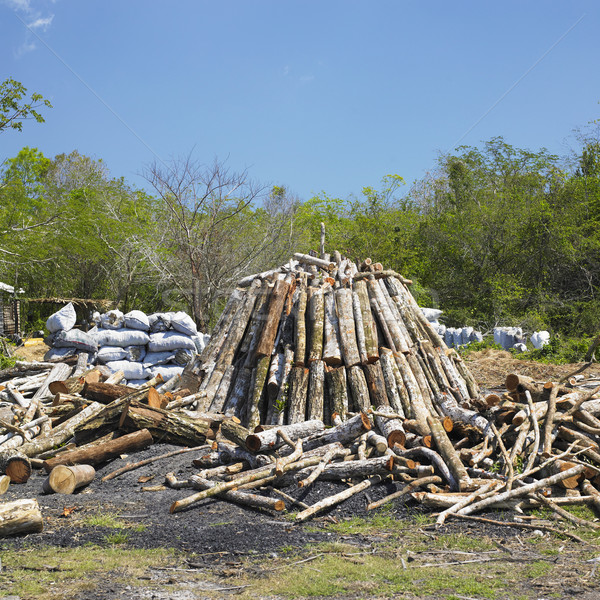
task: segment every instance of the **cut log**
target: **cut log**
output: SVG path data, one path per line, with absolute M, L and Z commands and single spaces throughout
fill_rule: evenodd
M 30 478 L 32 471 L 31 463 L 28 457 L 15 449 L 0 453 L 0 473 L 3 473 L 7 475 L 12 483 L 21 484 L 26 483 Z
M 225 339 L 221 347 L 218 357 L 207 381 L 202 381 L 202 389 L 206 391 L 207 395 L 207 399 L 203 404 L 210 405 L 210 410 L 217 411 L 221 410 L 225 399 L 222 392 L 220 401 L 214 407 L 210 404 L 219 389 L 222 380 L 229 367 L 231 367 L 235 355 L 241 342 L 256 302 L 260 287 L 260 283 L 251 286 L 243 301 L 240 305 L 230 325 Z
M 401 420 L 397 418 L 387 418 L 383 416 L 375 416 L 375 424 L 386 440 L 389 447 L 393 447 L 395 443 L 403 447 L 405 446 L 406 436 Z M 392 408 L 388 406 L 381 406 L 377 409 L 380 413 L 393 412 Z
M 284 441 L 280 438 L 278 432 L 283 431 L 292 441 L 310 436 L 324 431 L 325 427 L 321 420 L 312 420 L 268 429 L 263 431 L 251 434 L 246 438 L 245 443 L 246 447 L 252 452 L 257 453 L 262 453 L 275 450 L 283 445 Z
M 38 503 L 36 499 L 21 499 L 12 502 L 0 503 L 0 538 L 16 535 L 21 535 L 31 533 L 37 533 L 43 531 L 43 518 Z
M 371 404 L 369 392 L 369 389 L 365 375 L 361 367 L 356 365 L 347 370 L 347 376 L 348 384 L 353 402 L 351 409 L 354 411 L 358 411 L 367 412 L 370 408 Z
M 294 364 L 297 366 L 304 366 L 306 362 L 306 349 L 307 345 L 306 336 L 306 318 L 307 296 L 306 290 L 302 287 L 300 289 L 297 302 L 293 309 L 295 316 L 295 322 L 294 343 L 295 351 Z
M 325 376 L 325 363 L 320 360 L 316 360 L 310 363 L 309 370 L 308 395 L 307 400 L 307 419 L 312 420 L 319 419 L 324 421 L 324 398 Z
M 355 281 L 353 283 L 353 294 L 358 297 L 358 304 L 360 308 L 362 326 L 363 330 L 366 358 L 365 362 L 375 362 L 379 357 L 379 345 L 376 325 L 372 313 L 366 281 Z M 353 299 L 353 307 L 357 304 Z
M 356 331 L 352 298 L 352 291 L 347 288 L 338 288 L 335 292 L 336 305 L 339 323 L 340 339 L 341 349 L 345 366 L 348 368 L 361 363 L 361 359 L 357 343 Z
M 260 424 L 264 405 L 264 390 L 269 370 L 270 360 L 270 355 L 258 357 L 256 366 L 253 372 L 253 378 L 250 387 L 250 395 L 248 405 L 247 425 L 249 429 L 252 429 Z
M 258 359 L 262 357 L 270 357 L 272 352 L 286 298 L 290 289 L 290 284 L 283 280 L 277 280 L 271 293 L 265 319 L 259 342 L 255 350 L 254 359 L 255 364 Z
M 324 324 L 324 302 L 323 291 L 320 289 L 313 290 L 311 287 L 307 304 L 307 320 L 308 330 L 307 334 L 308 340 L 308 362 L 321 359 L 323 352 Z
M 73 466 L 57 465 L 51 472 L 48 479 L 48 485 L 54 492 L 62 494 L 71 494 L 78 489 L 92 482 L 95 477 L 95 471 L 94 466 L 83 464 Z
M 339 321 L 336 310 L 335 293 L 330 290 L 324 294 L 324 339 L 322 359 L 329 366 L 338 366 L 342 364 L 341 342 L 340 340 Z
M 79 464 L 98 465 L 118 457 L 123 454 L 127 454 L 139 451 L 147 447 L 153 443 L 153 439 L 151 434 L 146 428 L 97 445 L 84 449 L 76 449 L 70 452 L 62 453 L 60 456 L 44 461 L 44 468 L 49 474 L 57 465 L 75 465 Z
M 10 484 L 10 477 L 7 475 L 0 475 L 0 495 L 4 494 L 9 488 Z
M 339 367 L 337 368 L 328 368 L 326 372 L 327 388 L 331 406 L 331 412 L 340 415 L 343 421 L 345 420 L 349 409 L 348 402 L 347 384 L 346 377 L 346 371 L 345 367 Z
M 385 384 L 386 396 L 392 409 L 402 417 L 399 417 L 405 419 L 405 407 L 408 407 L 409 402 L 409 398 L 402 381 L 401 376 L 392 352 L 386 348 L 382 348 L 379 363 L 381 367 Z
M 352 441 L 371 430 L 372 424 L 366 413 L 361 412 L 353 417 L 321 433 L 313 435 L 304 439 L 303 446 L 305 453 L 325 445 L 333 443 L 345 444 Z
M 203 443 L 207 437 L 214 435 L 211 426 L 211 421 L 199 418 L 194 418 L 157 408 L 153 408 L 136 402 L 131 402 L 124 413 L 121 426 L 127 430 L 148 429 L 155 441 L 162 441 L 189 446 L 197 446 Z
M 383 373 L 381 368 L 380 361 L 374 363 L 368 364 L 363 367 L 369 391 L 370 401 L 370 405 L 371 405 L 378 409 L 381 407 L 390 407 L 387 396 L 385 383 Z
M 306 406 L 309 377 L 309 369 L 299 366 L 292 368 L 290 376 L 289 387 L 287 424 L 291 424 L 300 423 L 305 420 L 306 412 Z
M 106 408 L 101 404 L 94 402 L 73 417 L 62 423 L 57 427 L 48 435 L 27 442 L 20 446 L 19 451 L 29 457 L 33 457 L 40 453 L 54 448 L 62 444 L 73 436 L 77 428 L 85 424 L 101 413 L 102 410 Z
M 133 393 L 137 391 L 137 389 L 129 386 L 110 384 L 99 382 L 84 382 L 80 393 L 86 398 L 104 404 L 108 404 L 125 395 Z
M 313 265 L 323 269 L 327 271 L 332 271 L 336 266 L 336 264 L 332 262 L 323 260 L 312 256 L 308 254 L 295 253 L 293 258 L 301 263 L 304 263 L 309 265 Z

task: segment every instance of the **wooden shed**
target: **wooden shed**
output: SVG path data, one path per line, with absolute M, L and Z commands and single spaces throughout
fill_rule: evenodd
M 20 300 L 16 298 L 15 290 L 13 286 L 0 282 L 0 302 L 1 306 L 0 315 L 0 335 L 19 334 L 21 325 L 21 307 Z M 25 291 L 21 289 L 17 292 L 22 293 Z

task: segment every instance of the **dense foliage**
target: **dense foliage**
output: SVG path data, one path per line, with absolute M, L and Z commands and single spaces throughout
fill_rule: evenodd
M 434 171 L 408 189 L 399 175 L 385 175 L 379 187 L 364 187 L 358 195 L 342 199 L 323 193 L 301 202 L 283 186 L 268 187 L 254 183 L 246 172 L 232 172 L 224 162 L 203 165 L 190 158 L 148 167 L 149 194 L 110 176 L 102 162 L 73 152 L 48 158 L 35 148 L 24 148 L 14 158 L 5 157 L 0 169 L 0 280 L 25 289 L 28 297 L 110 298 L 122 309 L 186 309 L 204 329 L 214 322 L 229 292 L 241 276 L 284 263 L 294 251 L 318 249 L 320 222 L 326 225 L 328 247 L 359 261 L 368 256 L 416 281 L 412 289 L 420 303 L 443 307 L 449 325 L 475 325 L 485 330 L 497 324 L 521 324 L 528 330 L 548 328 L 571 335 L 594 335 L 598 327 L 600 276 L 600 141 L 593 127 L 578 137 L 578 150 L 570 160 L 546 152 L 514 148 L 499 136 L 476 148 L 467 146 L 440 158 Z M 9 79 L 0 86 L 0 128 L 20 129 L 25 118 L 44 121 L 36 109 L 49 103 L 36 93 L 27 102 L 23 85 Z

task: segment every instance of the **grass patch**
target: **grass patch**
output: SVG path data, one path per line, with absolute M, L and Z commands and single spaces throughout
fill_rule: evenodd
M 86 526 L 97 527 L 102 527 L 120 529 L 124 527 L 123 521 L 119 519 L 118 515 L 115 513 L 110 513 L 98 513 L 84 517 L 81 521 L 82 524 Z
M 148 550 L 126 549 L 117 547 L 101 548 L 97 546 L 86 546 L 85 549 L 79 548 L 65 549 L 53 547 L 2 552 L 2 571 L 0 571 L 0 589 L 3 595 L 44 600 L 54 600 L 58 597 L 75 597 L 90 589 L 102 589 L 108 572 L 119 582 L 134 587 L 142 584 L 141 578 L 150 567 L 171 565 L 177 554 L 171 549 L 152 549 Z

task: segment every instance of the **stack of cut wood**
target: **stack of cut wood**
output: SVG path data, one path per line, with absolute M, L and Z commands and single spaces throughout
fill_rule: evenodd
M 507 377 L 505 395 L 482 394 L 462 359 L 434 331 L 408 290 L 409 280 L 367 259 L 358 265 L 335 254 L 333 258 L 298 255 L 282 268 L 243 279 L 232 295 L 205 350 L 179 375 L 165 382 L 159 375 L 137 389 L 121 385 L 123 372 L 106 377 L 99 369 L 87 370 L 85 357 L 76 363 L 25 363 L 0 373 L 0 469 L 13 484 L 27 479 L 32 468 L 60 469 L 44 486 L 49 491 L 73 491 L 93 480 L 93 468 L 159 440 L 194 448 L 214 439 L 194 462 L 201 470 L 198 476 L 182 482 L 169 473 L 167 485 L 194 488 L 198 492 L 173 504 L 173 513 L 210 496 L 278 510 L 283 508 L 281 490 L 275 499 L 245 491 L 250 488 L 309 486 L 318 478 L 344 480 L 353 484 L 348 490 L 302 511 L 301 520 L 384 479 L 401 482 L 397 495 L 444 507 L 462 514 L 494 506 L 570 503 L 579 489 L 578 501 L 600 504 L 597 487 L 600 462 L 600 388 L 588 389 L 586 382 L 540 383 L 514 375 Z

